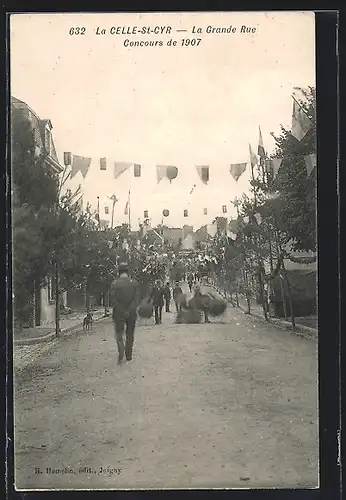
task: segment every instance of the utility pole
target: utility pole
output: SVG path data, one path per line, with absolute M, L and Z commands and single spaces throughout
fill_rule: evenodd
M 59 261 L 57 247 L 57 242 L 55 242 L 54 256 L 55 272 L 55 333 L 57 337 L 60 335 L 60 302 L 59 269 Z M 67 168 L 71 165 L 71 153 L 64 153 L 64 168 L 61 180 L 61 182 L 58 181 L 57 191 L 56 208 L 56 216 L 58 220 L 60 209 L 60 196 L 62 187 L 66 181 L 70 174 L 65 177 Z

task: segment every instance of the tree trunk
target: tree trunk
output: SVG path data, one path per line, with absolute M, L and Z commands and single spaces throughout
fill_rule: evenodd
M 293 308 L 292 299 L 292 295 L 291 286 L 289 282 L 287 272 L 283 261 L 282 263 L 282 267 L 286 283 L 287 287 L 289 300 L 290 308 L 291 319 L 293 331 L 297 330 L 296 329 L 295 318 Z
M 56 259 L 55 268 L 55 330 L 56 336 L 59 336 L 60 332 L 60 297 L 59 276 L 59 268 L 57 260 Z

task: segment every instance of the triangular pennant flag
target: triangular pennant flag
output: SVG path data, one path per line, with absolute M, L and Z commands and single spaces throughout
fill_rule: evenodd
M 270 164 L 272 169 L 272 171 L 273 178 L 274 180 L 280 168 L 283 158 L 273 158 L 270 160 Z
M 215 224 L 211 224 L 207 225 L 207 231 L 208 235 L 214 238 L 217 232 L 217 225 Z
M 107 167 L 106 162 L 106 158 L 104 157 L 102 158 L 100 158 L 100 170 L 106 170 Z
M 184 211 L 184 217 L 188 217 L 188 211 L 186 208 Z
M 317 164 L 317 158 L 316 153 L 312 153 L 314 154 L 310 154 L 304 157 L 305 162 L 308 175 L 309 177 L 311 173 L 316 166 Z
M 254 167 L 258 162 L 257 158 L 253 151 L 250 142 L 249 144 L 250 161 L 252 167 Z
M 297 140 L 301 141 L 312 126 L 312 123 L 310 119 L 302 108 L 298 103 L 292 95 L 293 99 L 292 125 L 292 134 Z
M 196 166 L 197 171 L 199 176 L 203 183 L 207 184 L 209 180 L 209 166 Z
M 157 165 L 156 167 L 157 179 L 157 183 L 158 183 L 166 176 L 167 166 L 161 165 Z
M 204 215 L 207 215 L 208 213 L 208 212 L 207 208 L 204 208 L 203 211 Z
M 121 174 L 131 167 L 132 164 L 131 163 L 119 162 L 115 162 L 114 165 L 114 174 L 113 172 L 114 179 L 118 178 Z
M 71 171 L 71 175 L 70 177 L 72 178 L 80 171 L 84 178 L 85 178 L 86 175 L 90 166 L 91 160 L 91 158 L 74 155 L 73 156 Z
M 230 167 L 230 172 L 234 179 L 235 179 L 236 182 L 245 171 L 246 169 L 246 163 L 241 163 L 237 164 L 231 164 Z
M 141 165 L 139 164 L 134 164 L 134 177 L 141 177 Z
M 264 148 L 262 135 L 260 126 L 259 129 L 259 137 L 258 150 L 258 154 L 261 158 L 265 158 L 265 152 Z

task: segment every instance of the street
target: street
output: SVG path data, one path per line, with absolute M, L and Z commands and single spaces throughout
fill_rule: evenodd
M 257 488 L 267 487 L 304 488 L 318 486 L 317 375 L 316 343 L 255 320 L 229 305 L 224 317 L 213 319 L 211 324 L 174 324 L 174 313 L 163 313 L 163 325 L 154 326 L 154 320 L 140 320 L 136 329 L 133 360 L 117 366 L 117 352 L 111 319 L 95 324 L 92 332 L 79 333 L 58 342 L 15 380 L 15 465 L 17 489 L 130 489 L 163 488 Z

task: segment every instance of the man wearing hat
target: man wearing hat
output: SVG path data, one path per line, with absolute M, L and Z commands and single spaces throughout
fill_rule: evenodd
M 119 277 L 112 283 L 111 288 L 110 296 L 113 309 L 113 319 L 119 355 L 118 360 L 119 363 L 124 359 L 124 353 L 129 362 L 132 358 L 132 354 L 134 338 L 134 334 L 137 317 L 137 307 L 140 299 L 139 290 L 139 284 L 136 280 L 129 277 L 129 271 L 127 263 L 121 263 L 119 266 Z M 125 345 L 123 339 L 124 331 L 126 336 Z

